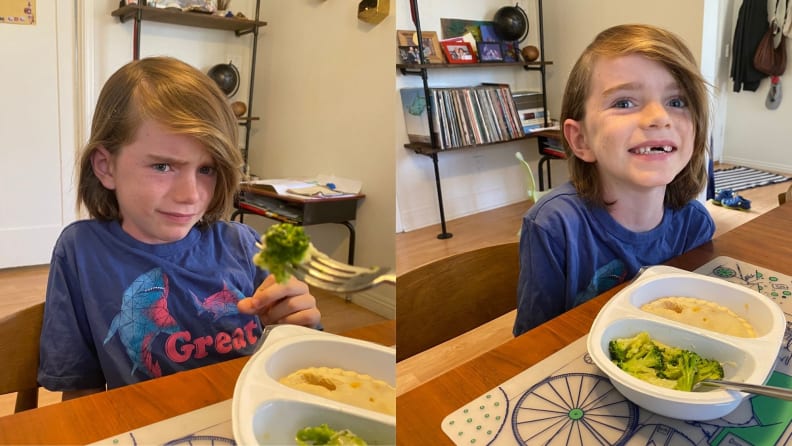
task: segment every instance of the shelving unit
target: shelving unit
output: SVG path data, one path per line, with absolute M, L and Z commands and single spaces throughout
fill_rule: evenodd
M 542 0 L 537 0 L 538 12 L 539 51 L 540 57 L 538 61 L 528 62 L 481 63 L 473 64 L 426 63 L 423 44 L 423 36 L 421 27 L 418 0 L 410 0 L 412 15 L 417 35 L 418 48 L 422 63 L 416 64 L 397 64 L 396 66 L 403 75 L 414 75 L 421 76 L 425 98 L 431 97 L 428 75 L 429 70 L 444 69 L 475 69 L 484 68 L 488 69 L 513 67 L 521 67 L 527 71 L 534 71 L 541 74 L 542 105 L 544 112 L 545 127 L 548 123 L 546 88 L 546 67 L 553 63 L 545 60 L 544 45 Z M 418 154 L 432 158 L 441 224 L 441 233 L 436 236 L 440 239 L 446 239 L 454 236 L 447 231 L 443 202 L 439 168 L 439 153 L 469 148 L 493 145 L 533 138 L 532 133 L 520 138 L 486 144 L 472 145 L 442 149 L 438 143 L 434 127 L 434 111 L 430 100 L 426 100 L 426 109 L 431 143 L 411 143 L 405 144 L 405 148 L 412 150 Z
M 122 6 L 112 12 L 111 15 L 118 18 L 122 24 L 131 19 L 134 23 L 133 40 L 133 59 L 137 61 L 140 57 L 140 45 L 142 22 L 147 21 L 194 27 L 229 31 L 233 31 L 237 37 L 249 34 L 253 34 L 252 50 L 247 108 L 246 115 L 239 118 L 239 125 L 245 128 L 243 155 L 246 171 L 249 150 L 252 122 L 260 119 L 252 115 L 254 86 L 258 36 L 258 29 L 268 23 L 259 20 L 260 8 L 260 0 L 256 0 L 254 20 L 235 17 L 224 17 L 198 12 L 185 12 L 177 9 L 152 7 L 136 4 Z

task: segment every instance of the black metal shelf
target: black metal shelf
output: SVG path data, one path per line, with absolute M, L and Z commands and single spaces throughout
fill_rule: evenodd
M 418 0 L 410 0 L 412 17 L 416 30 L 419 55 L 423 63 L 409 64 L 395 64 L 403 75 L 419 75 L 422 79 L 425 98 L 431 98 L 430 88 L 428 80 L 428 71 L 435 69 L 452 69 L 522 67 L 526 70 L 539 72 L 541 77 L 542 101 L 542 106 L 544 110 L 545 128 L 548 124 L 546 89 L 546 67 L 553 63 L 544 59 L 543 9 L 541 0 L 536 0 L 538 6 L 539 60 L 531 62 L 492 62 L 465 64 L 427 63 L 424 54 L 423 41 L 418 4 Z M 478 145 L 441 149 L 437 141 L 437 135 L 434 129 L 434 112 L 431 101 L 427 99 L 426 108 L 431 144 L 411 143 L 405 144 L 405 148 L 412 150 L 416 153 L 430 157 L 433 163 L 436 188 L 441 224 L 441 232 L 436 238 L 443 239 L 451 238 L 454 234 L 447 232 L 439 170 L 439 153 L 448 151 L 513 142 L 533 137 L 530 133 L 524 137 Z

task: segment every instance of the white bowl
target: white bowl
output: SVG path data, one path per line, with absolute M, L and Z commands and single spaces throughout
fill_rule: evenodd
M 336 429 L 349 429 L 372 445 L 381 444 L 395 444 L 395 417 L 324 398 L 290 388 L 280 383 L 279 379 L 299 369 L 310 367 L 335 367 L 366 374 L 395 386 L 395 350 L 381 345 L 291 325 L 281 325 L 272 329 L 260 350 L 253 355 L 243 369 L 236 383 L 232 406 L 232 420 L 234 436 L 238 444 L 254 444 L 271 445 L 295 444 L 294 439 L 297 431 L 308 426 L 316 426 L 325 423 Z
M 611 361 L 608 349 L 609 341 L 616 338 L 631 337 L 642 331 L 648 332 L 650 337 L 668 345 L 687 349 L 707 358 L 716 359 L 724 365 L 724 379 L 756 384 L 764 384 L 772 372 L 782 342 L 786 324 L 785 316 L 778 305 L 760 293 L 745 287 L 720 279 L 663 266 L 651 267 L 637 280 L 616 294 L 600 311 L 593 324 L 587 340 L 587 349 L 593 361 L 610 379 L 615 388 L 625 397 L 645 409 L 664 416 L 686 420 L 709 420 L 722 417 L 734 410 L 747 395 L 743 392 L 717 389 L 688 392 L 664 388 L 645 382 L 626 373 Z M 647 302 L 667 296 L 685 296 L 712 301 L 730 309 L 748 321 L 755 329 L 757 338 L 746 338 L 726 335 L 671 320 L 644 311 L 639 308 Z

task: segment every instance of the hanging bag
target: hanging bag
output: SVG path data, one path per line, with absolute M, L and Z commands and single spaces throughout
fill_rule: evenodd
M 754 67 L 761 72 L 771 76 L 780 76 L 784 73 L 786 66 L 786 38 L 782 37 L 777 47 L 774 44 L 774 36 L 782 31 L 774 19 L 756 49 L 753 61 Z

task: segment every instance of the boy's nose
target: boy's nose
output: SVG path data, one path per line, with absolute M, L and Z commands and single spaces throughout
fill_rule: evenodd
M 198 200 L 199 194 L 198 182 L 194 175 L 185 174 L 187 175 L 180 175 L 174 188 L 174 195 L 176 200 L 180 202 L 194 202 Z
M 645 106 L 642 111 L 644 124 L 647 127 L 665 127 L 670 125 L 670 117 L 664 105 L 658 102 L 652 101 Z

